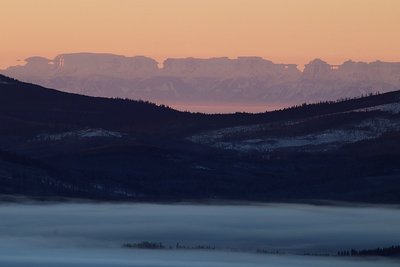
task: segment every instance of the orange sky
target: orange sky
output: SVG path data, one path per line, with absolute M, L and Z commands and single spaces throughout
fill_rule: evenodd
M 2 1 L 0 9 L 0 68 L 16 64 L 16 60 L 33 55 L 52 57 L 59 53 L 74 52 L 107 52 L 128 55 L 146 55 L 161 60 L 167 57 L 199 57 L 256 55 L 278 62 L 303 64 L 314 58 L 319 57 L 333 63 L 339 63 L 350 58 L 357 60 L 372 61 L 378 59 L 389 61 L 400 61 L 400 0 L 64 0 L 14 0 Z

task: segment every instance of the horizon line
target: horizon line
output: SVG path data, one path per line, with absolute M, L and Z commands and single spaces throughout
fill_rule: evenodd
M 331 66 L 340 66 L 348 62 L 359 63 L 363 64 L 382 63 L 386 63 L 393 64 L 400 63 L 400 61 L 390 61 L 377 59 L 369 61 L 358 61 L 351 59 L 352 58 L 343 61 L 339 64 L 331 64 L 327 61 L 319 57 L 315 57 L 308 61 L 309 62 L 304 64 L 292 63 L 285 63 L 281 62 L 273 61 L 263 56 L 253 55 L 239 55 L 234 57 L 224 56 L 197 57 L 193 56 L 179 57 L 166 57 L 161 61 L 156 59 L 156 57 L 146 55 L 142 54 L 132 55 L 126 55 L 117 53 L 107 52 L 91 52 L 83 51 L 81 52 L 70 52 L 60 53 L 53 57 L 52 59 L 44 56 L 37 55 L 33 55 L 24 59 L 17 59 L 16 62 L 22 62 L 22 64 L 10 65 L 0 70 L 6 70 L 12 67 L 24 66 L 29 63 L 29 59 L 39 58 L 48 60 L 50 64 L 59 56 L 74 55 L 80 55 L 78 54 L 87 55 L 104 55 L 121 57 L 126 58 L 145 58 L 153 60 L 157 63 L 158 69 L 163 69 L 166 61 L 171 60 L 186 60 L 184 59 L 202 60 L 225 59 L 235 61 L 233 60 L 248 59 L 257 59 L 271 62 L 272 64 L 279 65 L 295 66 L 299 71 L 303 72 L 306 65 L 314 61 L 319 60 Z

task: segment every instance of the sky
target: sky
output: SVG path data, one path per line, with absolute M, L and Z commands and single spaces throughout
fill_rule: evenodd
M 400 0 L 394 0 L 14 0 L 10 1 L 2 0 L 0 12 L 0 68 L 21 63 L 16 61 L 34 55 L 38 55 L 52 58 L 59 53 L 86 52 L 106 52 L 130 56 L 143 55 L 152 57 L 159 61 L 169 57 L 204 57 L 227 56 L 233 58 L 240 56 L 259 56 L 278 62 L 303 64 L 315 58 L 321 58 L 332 64 L 338 64 L 349 59 L 364 61 L 400 61 Z

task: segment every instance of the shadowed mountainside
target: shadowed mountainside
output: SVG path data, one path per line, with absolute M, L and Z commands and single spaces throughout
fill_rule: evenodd
M 341 201 L 399 203 L 400 177 L 400 91 L 335 102 L 324 102 L 300 106 L 278 111 L 256 114 L 207 115 L 179 112 L 166 107 L 139 101 L 99 98 L 64 93 L 0 76 L 0 194 L 17 194 L 38 197 L 78 197 L 82 198 L 142 201 L 224 200 L 275 201 L 312 201 L 317 199 Z

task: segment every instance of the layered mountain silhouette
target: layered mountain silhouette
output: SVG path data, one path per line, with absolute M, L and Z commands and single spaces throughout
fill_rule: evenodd
M 226 104 L 237 103 L 250 105 L 255 104 L 272 105 L 290 106 L 298 104 L 355 97 L 377 92 L 387 92 L 400 89 L 400 63 L 391 63 L 378 61 L 370 63 L 347 61 L 340 65 L 331 65 L 319 59 L 314 60 L 305 66 L 304 71 L 300 71 L 295 64 L 276 64 L 270 61 L 257 57 L 240 57 L 236 59 L 223 58 L 198 59 L 194 58 L 172 59 L 165 60 L 161 69 L 158 62 L 153 59 L 141 56 L 128 57 L 109 54 L 78 53 L 60 55 L 51 60 L 41 57 L 33 57 L 26 59 L 26 65 L 10 67 L 0 72 L 11 77 L 64 91 L 92 96 L 114 97 L 146 100 L 158 103 L 170 104 L 213 103 Z
M 84 96 L 62 92 L 0 76 L 0 194 L 53 198 L 60 197 L 133 201 L 188 201 L 221 200 L 280 201 L 308 202 L 318 200 L 388 203 L 400 203 L 400 91 L 368 96 L 342 101 L 334 101 L 305 105 L 267 113 L 253 114 L 206 115 L 181 112 L 147 102 Z

